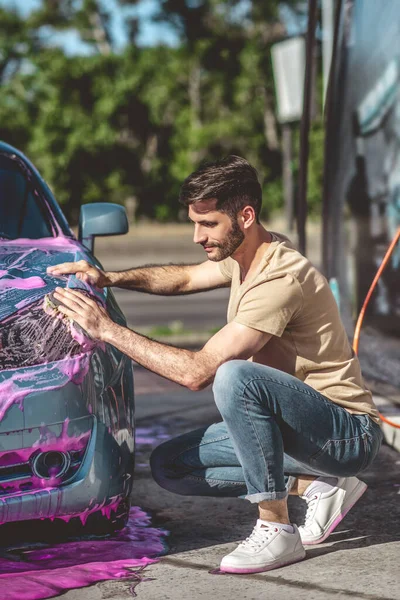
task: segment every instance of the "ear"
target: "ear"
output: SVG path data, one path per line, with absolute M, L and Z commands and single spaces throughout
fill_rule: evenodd
M 253 207 L 249 205 L 246 205 L 241 211 L 240 216 L 239 214 L 239 219 L 244 229 L 248 229 L 256 220 L 255 212 Z

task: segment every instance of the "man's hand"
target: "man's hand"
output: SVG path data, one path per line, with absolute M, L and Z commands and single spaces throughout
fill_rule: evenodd
M 47 267 L 47 273 L 54 276 L 69 274 L 75 274 L 77 278 L 91 285 L 96 286 L 99 288 L 103 288 L 112 285 L 106 273 L 84 260 L 79 260 L 81 261 L 63 263 L 53 266 Z
M 97 340 L 103 340 L 118 327 L 109 316 L 105 309 L 98 305 L 98 303 L 80 292 L 70 289 L 66 289 L 57 287 L 54 293 L 55 298 L 63 304 L 57 307 L 60 312 L 70 318 L 83 328 L 92 339 Z
M 60 312 L 75 321 L 91 338 L 109 343 L 146 368 L 194 391 L 202 389 L 212 381 L 219 366 L 225 362 L 235 359 L 246 359 L 256 354 L 271 339 L 271 334 L 254 329 L 233 321 L 216 333 L 201 350 L 195 352 L 159 343 L 113 322 L 105 310 L 94 301 L 78 291 L 70 289 L 57 288 L 53 296 L 63 304 L 57 308 Z

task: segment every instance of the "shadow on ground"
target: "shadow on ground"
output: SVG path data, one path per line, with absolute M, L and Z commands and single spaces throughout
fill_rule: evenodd
M 213 404 L 210 391 L 193 397 L 193 402 L 182 407 L 183 396 L 175 395 L 171 406 L 171 399 L 167 401 L 168 407 L 155 397 L 147 397 L 147 411 L 154 405 L 155 409 L 149 417 L 144 414 L 137 419 L 137 462 L 134 501 L 141 502 L 142 506 L 153 515 L 153 525 L 164 527 L 170 531 L 169 546 L 169 555 L 241 540 L 251 533 L 257 514 L 257 508 L 245 500 L 179 496 L 162 489 L 152 479 L 149 466 L 150 451 L 166 439 L 219 420 L 219 415 Z M 360 476 L 369 486 L 366 492 L 325 544 L 308 548 L 307 559 L 342 550 L 349 550 L 400 541 L 399 497 L 400 489 L 399 469 L 394 467 L 399 454 L 384 445 L 373 465 Z M 300 498 L 289 497 L 290 518 L 299 525 L 304 521 L 305 504 Z

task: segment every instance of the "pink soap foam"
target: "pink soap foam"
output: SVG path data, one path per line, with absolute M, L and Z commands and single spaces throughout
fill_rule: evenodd
M 106 349 L 105 343 L 94 339 L 90 337 L 86 334 L 80 329 L 78 329 L 74 321 L 71 321 L 70 326 L 70 331 L 72 338 L 79 343 L 83 351 L 88 352 L 93 350 L 97 347 L 101 348 L 104 353 Z
M 5 289 L 35 289 L 39 288 L 46 287 L 45 281 L 40 277 L 36 276 L 31 276 L 33 277 L 23 278 L 16 277 L 5 279 L 0 279 L 0 290 Z
M 87 431 L 75 436 L 68 436 L 68 430 L 69 420 L 68 418 L 63 423 L 62 430 L 59 436 L 56 435 L 45 426 L 39 428 L 40 433 L 39 438 L 29 447 L 21 448 L 17 450 L 10 450 L 0 451 L 0 467 L 24 463 L 32 460 L 33 456 L 41 452 L 82 452 L 87 446 L 91 435 L 91 431 Z M 25 493 L 30 493 L 34 490 L 43 489 L 50 489 L 57 486 L 61 483 L 62 479 L 55 477 L 48 479 L 43 479 L 32 475 L 29 480 L 32 486 L 25 490 L 24 486 L 25 480 L 17 478 L 0 486 L 0 494 L 6 492 L 8 497 Z M 108 514 L 116 508 L 115 503 L 111 506 L 107 506 L 103 508 L 99 507 L 103 511 Z
M 164 537 L 168 533 L 163 530 L 149 527 L 150 517 L 138 507 L 133 507 L 130 512 L 130 517 L 127 527 L 113 536 L 105 539 L 90 539 L 72 540 L 46 548 L 35 549 L 30 546 L 20 549 L 20 561 L 15 561 L 15 548 L 10 556 L 13 560 L 8 559 L 5 552 L 0 560 L 0 586 L 2 597 L 8 600 L 38 600 L 54 597 L 68 590 L 85 587 L 100 581 L 133 578 L 137 582 L 145 579 L 140 575 L 143 568 L 157 561 L 156 557 L 165 553 Z M 130 571 L 131 568 L 138 568 L 135 572 Z
M 63 360 L 44 365 L 27 368 L 23 373 L 16 369 L 9 372 L 15 371 L 10 378 L 3 380 L 0 384 L 0 421 L 3 419 L 5 414 L 12 404 L 19 404 L 22 411 L 24 398 L 30 393 L 48 391 L 63 387 L 69 380 L 76 384 L 81 384 L 89 368 L 90 354 L 84 353 L 73 357 L 69 357 Z M 32 381 L 32 385 L 28 384 Z
M 149 427 L 136 427 L 136 437 L 135 435 L 136 444 L 140 446 L 143 445 L 148 445 L 154 447 L 158 445 L 162 440 L 169 439 L 170 435 L 168 434 L 166 429 L 162 426 L 158 424 L 153 424 Z
M 80 452 L 86 448 L 91 435 L 91 431 L 87 431 L 75 436 L 68 436 L 68 429 L 69 419 L 66 419 L 63 424 L 61 434 L 57 436 L 45 426 L 40 427 L 40 437 L 29 447 L 21 448 L 17 450 L 6 450 L 0 452 L 0 467 L 24 463 L 28 462 L 32 457 L 40 452 L 49 452 L 53 451 L 62 452 Z M 5 492 L 10 496 L 13 494 L 18 495 L 25 492 L 30 493 L 32 489 L 51 488 L 59 485 L 60 481 L 56 476 L 50 479 L 41 479 L 35 476 L 31 476 L 30 481 L 33 487 L 26 490 L 21 486 L 21 479 L 16 478 L 0 486 L 0 493 Z M 112 510 L 116 507 L 112 507 L 108 510 Z
M 38 248 L 46 250 L 47 249 L 67 249 L 75 248 L 81 244 L 75 239 L 67 237 L 63 235 L 59 235 L 56 237 L 46 237 L 38 239 L 24 238 L 20 238 L 13 240 L 7 240 L 6 242 L 7 246 L 16 247 L 26 246 L 31 248 L 27 252 L 33 251 Z
M 15 304 L 15 308 L 18 310 L 25 308 L 27 306 L 32 303 L 32 299 L 29 297 Z
M 84 353 L 77 356 L 71 357 L 57 363 L 60 372 L 67 376 L 69 380 L 78 385 L 82 383 L 89 369 L 90 357 L 90 353 Z
M 53 597 L 69 589 L 85 586 L 103 580 L 134 576 L 136 582 L 142 580 L 141 576 L 128 570 L 132 567 L 142 568 L 155 561 L 152 557 L 165 553 L 162 538 L 167 532 L 149 528 L 149 518 L 138 507 L 131 512 L 128 528 L 113 538 L 95 542 L 81 541 L 59 545 L 41 552 L 27 550 L 20 563 L 4 558 L 0 559 L 0 588 L 6 598 L 12 600 L 36 600 Z M 71 334 L 82 346 L 83 353 L 58 362 L 26 369 L 22 374 L 16 370 L 10 378 L 0 383 L 0 421 L 13 403 L 18 403 L 22 410 L 24 398 L 30 393 L 38 391 L 49 391 L 63 386 L 70 381 L 81 384 L 89 368 L 90 352 L 94 345 L 90 339 L 71 325 Z M 56 238 L 6 240 L 8 245 L 28 248 L 12 266 L 24 272 L 23 262 L 27 255 L 38 248 L 45 250 L 78 248 L 80 244 L 76 240 L 64 237 L 58 229 Z M 58 517 L 67 522 L 78 515 L 84 525 L 90 514 L 99 510 L 107 519 L 115 512 L 123 498 L 118 496 L 99 503 L 92 503 L 83 513 Z M 46 283 L 40 277 L 14 278 L 0 281 L 0 289 L 32 289 L 45 287 Z M 48 450 L 61 440 L 53 435 L 39 440 L 32 447 L 17 451 L 24 458 L 43 447 Z M 86 433 L 76 439 L 71 439 L 68 447 L 75 449 L 88 441 Z M 59 484 L 58 480 L 42 480 L 43 492 Z M 30 300 L 24 298 L 15 308 L 20 309 L 27 305 Z M 3 462 L 12 461 L 9 453 L 2 453 Z M 1 270 L 0 279 L 9 273 Z M 10 494 L 20 496 L 23 492 L 19 491 Z M 65 437 L 67 422 L 61 436 Z M 41 568 L 45 563 L 46 569 Z

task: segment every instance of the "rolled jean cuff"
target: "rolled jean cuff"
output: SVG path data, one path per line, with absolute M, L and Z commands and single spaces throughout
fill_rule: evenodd
M 296 481 L 297 477 L 295 476 L 288 476 L 288 479 L 286 485 L 287 492 L 290 492 L 292 488 Z
M 247 495 L 244 498 L 252 503 L 258 503 L 263 501 L 280 500 L 285 499 L 288 495 L 288 490 L 285 490 L 281 492 L 265 492 Z

